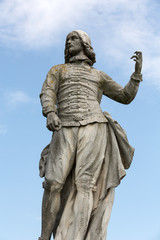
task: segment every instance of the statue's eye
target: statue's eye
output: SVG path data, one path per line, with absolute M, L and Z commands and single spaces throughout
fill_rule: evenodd
M 77 36 L 73 36 L 72 39 L 73 40 L 79 39 L 78 38 Z

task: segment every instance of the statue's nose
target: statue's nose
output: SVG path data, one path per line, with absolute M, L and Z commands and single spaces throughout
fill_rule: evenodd
M 68 39 L 67 43 L 71 43 L 71 39 Z

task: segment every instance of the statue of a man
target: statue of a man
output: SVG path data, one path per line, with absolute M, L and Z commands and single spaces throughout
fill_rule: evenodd
M 142 77 L 141 73 L 142 63 L 142 53 L 137 51 L 132 57 L 135 62 L 135 71 L 131 76 L 130 80 L 124 88 L 111 79 L 107 74 L 92 67 L 95 62 L 95 54 L 93 50 L 89 36 L 84 32 L 79 29 L 68 34 L 66 39 L 65 54 L 65 64 L 55 65 L 48 73 L 41 92 L 40 97 L 43 111 L 43 115 L 47 118 L 47 128 L 54 133 L 51 142 L 42 152 L 40 164 L 40 176 L 45 178 L 43 185 L 44 189 L 44 193 L 42 207 L 42 232 L 39 240 L 50 240 L 52 232 L 55 240 L 106 240 L 106 232 L 114 197 L 114 188 L 119 185 L 120 181 L 125 175 L 125 169 L 129 167 L 132 160 L 134 150 L 129 144 L 125 133 L 118 123 L 112 119 L 108 112 L 102 113 L 100 105 L 102 94 L 118 102 L 125 104 L 129 104 L 135 97 Z

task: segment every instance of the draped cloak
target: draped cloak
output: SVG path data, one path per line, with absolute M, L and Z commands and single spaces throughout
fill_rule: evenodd
M 118 121 L 113 120 L 109 113 L 105 112 L 104 111 L 104 115 L 108 122 L 108 138 L 105 156 L 101 171 L 96 184 L 96 188 L 93 192 L 93 207 L 89 222 L 86 233 L 85 240 L 106 240 L 107 228 L 110 216 L 114 198 L 114 189 L 119 185 L 121 180 L 126 174 L 125 168 L 126 170 L 130 167 L 133 157 L 134 153 L 134 149 L 129 143 L 125 132 L 121 126 L 116 122 Z M 55 240 L 64 240 L 65 236 L 68 232 L 73 222 L 73 218 L 74 214 L 73 211 L 74 201 L 76 194 L 76 189 L 74 179 L 74 167 L 68 177 L 65 183 L 61 192 L 61 205 L 59 213 L 57 214 L 56 221 L 54 228 L 53 233 Z M 49 145 L 46 146 L 41 154 L 40 164 L 39 162 L 40 175 L 42 178 L 45 174 L 45 167 L 47 159 Z

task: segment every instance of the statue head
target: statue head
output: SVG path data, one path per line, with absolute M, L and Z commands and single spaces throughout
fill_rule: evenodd
M 88 35 L 88 34 L 81 30 L 76 30 L 69 33 L 66 39 L 65 50 L 65 63 L 73 62 L 77 60 L 83 60 L 87 61 L 90 65 L 93 65 L 96 61 L 95 54 L 93 49 L 91 45 L 91 41 Z

